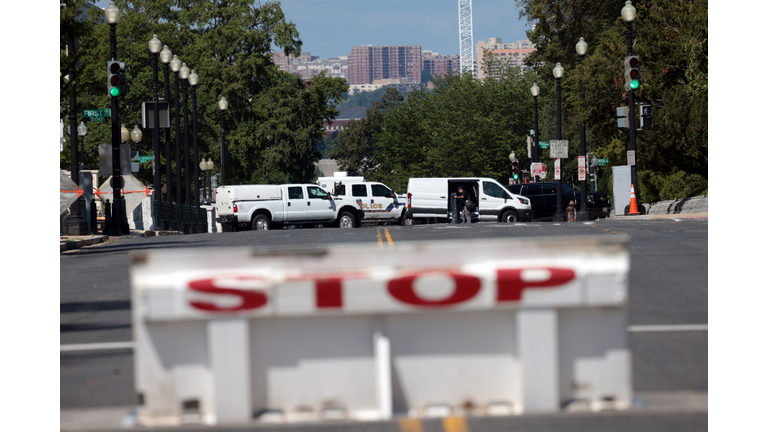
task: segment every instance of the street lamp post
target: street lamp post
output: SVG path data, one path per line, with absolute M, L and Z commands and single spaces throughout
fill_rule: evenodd
M 538 111 L 537 100 L 540 90 L 540 89 L 535 81 L 530 90 L 532 95 L 534 99 L 534 140 L 532 152 L 533 154 L 533 162 L 538 164 L 539 160 L 539 141 L 538 118 Z M 534 181 L 537 181 L 536 176 L 534 176 Z
M 166 186 L 165 201 L 170 204 L 172 200 L 172 170 L 171 147 L 170 143 L 171 139 L 171 131 L 170 126 L 165 129 L 165 150 L 166 172 Z M 170 108 L 170 93 L 169 88 L 170 84 L 169 80 L 170 70 L 169 65 L 173 56 L 167 45 L 165 45 L 159 54 L 161 62 L 163 63 L 164 83 L 164 100 L 168 102 Z M 170 221 L 166 221 L 169 225 L 170 225 Z
M 221 113 L 220 121 L 221 123 L 221 145 L 222 175 L 221 186 L 226 185 L 226 177 L 225 175 L 226 171 L 228 154 L 227 153 L 227 148 L 225 138 L 225 112 L 228 106 L 228 103 L 223 95 L 218 103 Z
M 113 191 L 112 214 L 111 222 L 113 227 L 109 231 L 111 235 L 120 235 L 130 233 L 123 231 L 122 217 L 120 215 L 125 213 L 121 209 L 121 199 L 124 182 L 121 171 L 120 156 L 120 122 L 118 108 L 118 97 L 111 97 L 111 108 L 112 156 L 112 175 L 111 184 Z M 117 62 L 116 37 L 116 26 L 120 18 L 120 10 L 115 6 L 114 1 L 111 1 L 109 6 L 105 10 L 105 17 L 110 27 L 110 59 Z
M 590 220 L 590 214 L 587 208 L 586 178 L 580 181 L 581 189 L 581 195 L 580 197 L 581 203 L 579 212 L 575 216 L 576 221 Z M 583 156 L 585 161 L 585 172 L 586 170 L 586 134 L 584 122 L 580 122 L 580 156 Z M 579 57 L 579 64 L 583 67 L 583 59 L 587 52 L 588 45 L 582 36 L 576 46 L 576 51 Z M 582 84 L 580 82 L 580 100 L 584 101 L 585 97 Z
M 199 167 L 202 172 L 204 188 L 203 189 L 203 197 L 201 200 L 201 204 L 208 204 L 207 195 L 205 186 L 207 182 L 207 178 L 206 175 L 208 168 L 208 164 L 204 157 L 199 164 Z
M 634 55 L 633 51 L 632 34 L 632 24 L 636 17 L 636 10 L 630 0 L 627 0 L 621 11 L 622 18 L 626 25 L 627 30 L 626 34 L 627 52 L 628 57 Z M 627 92 L 628 100 L 629 146 L 629 150 L 634 152 L 636 161 L 638 160 L 637 154 L 636 141 L 635 107 L 634 98 L 634 90 L 629 88 Z M 636 199 L 638 203 L 642 202 L 640 196 L 640 190 L 638 182 L 636 162 L 630 168 L 630 175 L 631 183 L 634 187 Z
M 197 124 L 197 110 L 196 91 L 196 87 L 199 81 L 199 77 L 193 69 L 188 78 L 189 83 L 192 89 L 192 103 L 193 125 L 193 137 L 194 159 L 196 162 L 198 159 L 198 147 Z M 200 190 L 198 166 L 196 163 L 194 170 L 194 197 L 195 205 L 199 207 L 200 205 Z
M 162 229 L 161 225 L 156 222 L 162 219 L 162 194 L 160 184 L 160 162 L 159 125 L 159 105 L 158 82 L 158 55 L 161 49 L 161 43 L 155 34 L 149 42 L 149 49 L 151 53 L 153 97 L 154 106 L 153 115 L 153 155 L 154 177 L 154 216 L 153 220 L 154 230 L 158 230 Z
M 557 107 L 556 130 L 556 136 L 558 141 L 561 140 L 561 79 L 565 70 L 558 61 L 553 71 L 556 82 L 556 99 Z M 562 204 L 562 167 L 561 169 L 561 174 L 557 180 L 557 187 L 556 212 L 553 218 L 553 221 L 558 222 L 563 222 L 565 219 Z M 561 166 L 558 158 L 557 163 Z
M 214 163 L 210 157 L 210 155 L 207 162 L 208 180 L 208 204 L 212 204 L 213 200 L 212 193 L 212 172 L 211 172 L 214 168 Z
M 179 98 L 179 73 L 181 66 L 181 62 L 175 54 L 169 64 L 171 70 L 175 76 L 175 80 L 174 121 L 174 125 L 176 130 L 175 139 L 175 151 L 176 173 L 176 205 L 181 205 L 182 197 L 181 192 L 182 188 L 181 175 L 181 171 L 180 127 Z M 181 222 L 174 217 L 174 222 L 178 224 Z M 177 226 L 173 229 L 178 231 L 180 227 Z
M 182 203 L 186 205 L 191 205 L 190 192 L 190 166 L 189 143 L 188 116 L 188 96 L 187 91 L 189 84 L 188 79 L 190 71 L 186 64 L 182 63 L 179 75 L 182 80 L 183 97 L 182 98 L 183 102 L 184 140 L 184 172 L 185 196 Z

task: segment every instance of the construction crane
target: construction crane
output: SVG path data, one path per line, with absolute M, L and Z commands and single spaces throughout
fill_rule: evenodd
M 473 50 L 472 17 L 472 0 L 458 0 L 459 14 L 460 58 L 460 68 L 462 72 L 469 72 L 474 73 L 474 66 L 473 61 L 474 57 Z

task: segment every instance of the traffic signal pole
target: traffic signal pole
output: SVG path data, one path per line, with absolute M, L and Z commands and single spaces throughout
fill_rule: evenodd
M 634 187 L 636 199 L 638 203 L 642 202 L 640 199 L 640 191 L 637 174 L 637 159 L 636 132 L 635 109 L 634 94 L 634 90 L 630 87 L 627 92 L 628 96 L 628 113 L 629 135 L 629 150 L 635 154 L 635 163 L 630 166 L 630 175 L 631 183 Z M 628 52 L 628 56 L 633 56 L 632 37 L 632 21 L 628 22 L 625 22 L 627 27 L 626 38 Z
M 113 190 L 112 211 L 112 225 L 110 234 L 118 236 L 123 234 L 122 232 L 121 215 L 123 211 L 121 199 L 122 194 L 123 182 L 120 163 L 120 142 L 121 138 L 120 127 L 120 122 L 118 110 L 118 97 L 110 95 L 111 103 L 112 155 L 112 175 L 111 186 Z M 116 44 L 116 23 L 110 23 L 110 57 L 112 61 L 117 61 Z

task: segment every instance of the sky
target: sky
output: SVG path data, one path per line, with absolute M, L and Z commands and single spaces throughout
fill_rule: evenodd
M 287 19 L 295 24 L 303 44 L 302 52 L 318 56 L 322 59 L 348 55 L 352 47 L 366 44 L 379 45 L 421 45 L 422 49 L 445 55 L 459 55 L 458 0 L 283 0 L 281 4 Z M 530 28 L 526 22 L 519 20 L 519 13 L 514 0 L 475 0 L 472 5 L 473 17 L 473 50 L 478 41 L 494 37 L 502 38 L 503 43 L 526 39 L 525 31 Z M 98 0 L 93 3 L 102 8 L 109 6 L 109 0 Z

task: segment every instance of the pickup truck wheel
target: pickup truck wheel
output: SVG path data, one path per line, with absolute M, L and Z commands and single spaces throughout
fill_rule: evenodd
M 404 213 L 402 217 L 400 219 L 400 225 L 403 226 L 412 226 L 413 224 L 413 219 L 408 218 L 406 214 Z
M 510 223 L 518 222 L 519 218 L 517 213 L 511 210 L 506 212 L 502 215 L 501 222 Z
M 355 226 L 355 219 L 353 215 L 351 213 L 347 212 L 343 212 L 340 216 L 338 222 L 338 226 L 341 228 L 354 228 Z
M 261 214 L 257 214 L 252 220 L 252 230 L 256 231 L 261 230 L 269 230 L 270 223 L 269 218 L 265 215 Z

